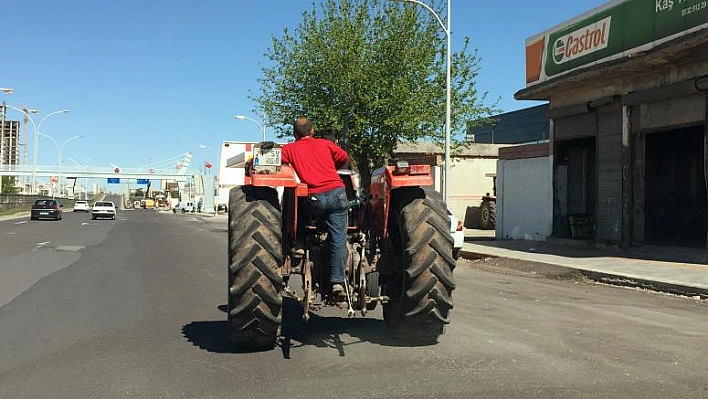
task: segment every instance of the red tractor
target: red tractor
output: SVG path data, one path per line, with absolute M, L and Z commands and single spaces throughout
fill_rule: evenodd
M 302 319 L 307 321 L 311 313 L 325 306 L 335 306 L 346 310 L 350 318 L 358 311 L 362 316 L 382 303 L 384 319 L 396 335 L 435 342 L 450 320 L 451 294 L 455 287 L 453 276 L 455 261 L 452 254 L 453 246 L 446 206 L 439 193 L 430 188 L 433 183 L 429 165 L 412 165 L 399 161 L 373 172 L 370 187 L 365 197 L 360 190 L 358 175 L 350 170 L 340 171 L 350 202 L 347 246 L 349 255 L 346 267 L 346 300 L 327 293 L 329 251 L 326 230 L 321 221 L 300 217 L 307 195 L 307 185 L 299 183 L 293 168 L 280 162 L 280 146 L 270 141 L 254 145 L 252 158 L 239 160 L 246 165 L 246 184 L 230 189 L 228 209 L 228 310 L 229 340 L 234 346 L 245 349 L 273 347 L 276 343 L 282 321 L 283 295 L 292 298 L 302 306 Z M 298 223 L 306 223 L 307 238 L 304 257 L 296 258 L 289 256 Z M 301 275 L 299 287 L 291 287 L 291 276 Z

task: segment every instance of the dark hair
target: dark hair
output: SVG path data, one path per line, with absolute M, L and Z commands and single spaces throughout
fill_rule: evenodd
M 338 133 L 336 129 L 332 127 L 327 127 L 321 132 L 322 138 L 323 138 L 328 140 L 334 143 L 336 143 L 338 139 Z
M 307 137 L 312 130 L 312 124 L 307 117 L 298 117 L 293 126 L 294 126 L 294 134 L 298 137 Z

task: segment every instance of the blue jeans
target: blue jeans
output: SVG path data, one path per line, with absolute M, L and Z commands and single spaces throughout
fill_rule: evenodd
M 311 214 L 319 219 L 324 219 L 328 230 L 328 240 L 331 252 L 330 263 L 331 267 L 330 282 L 337 283 L 342 283 L 345 279 L 345 267 L 348 255 L 346 246 L 348 222 L 348 214 L 349 202 L 344 188 L 337 188 L 326 192 L 309 195 L 307 200 Z

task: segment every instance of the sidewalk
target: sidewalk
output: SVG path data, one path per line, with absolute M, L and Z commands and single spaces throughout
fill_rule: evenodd
M 469 259 L 476 259 L 486 257 L 506 258 L 550 265 L 579 272 L 591 280 L 610 284 L 644 288 L 656 291 L 708 299 L 708 250 L 697 248 L 654 246 L 649 245 L 628 249 L 602 246 L 591 242 L 560 239 L 550 239 L 546 241 L 508 240 L 495 240 L 494 231 L 467 229 L 465 233 L 465 241 L 460 256 Z M 212 215 L 214 221 L 225 221 L 228 217 L 224 214 Z
M 461 252 L 461 257 L 472 259 L 483 257 L 509 258 L 529 262 L 543 263 L 576 270 L 593 280 L 619 285 L 641 287 L 659 291 L 699 297 L 708 300 L 708 251 L 697 248 L 686 248 L 655 246 L 645 246 L 627 249 L 612 248 L 581 241 L 553 239 L 546 241 L 494 240 L 494 233 L 477 230 L 468 230 L 466 234 L 465 243 Z

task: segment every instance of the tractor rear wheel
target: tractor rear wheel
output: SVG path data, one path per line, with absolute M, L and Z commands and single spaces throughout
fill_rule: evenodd
M 455 287 L 453 272 L 455 261 L 452 254 L 454 242 L 449 230 L 450 223 L 445 203 L 436 191 L 417 188 L 404 188 L 395 190 L 392 194 L 390 217 L 389 221 L 391 242 L 389 247 L 393 253 L 391 258 L 398 270 L 385 277 L 386 292 L 390 299 L 384 306 L 384 319 L 396 335 L 426 340 L 436 340 L 450 320 L 449 313 L 453 306 L 451 295 Z
M 280 294 L 282 287 L 282 279 L 280 272 L 283 262 L 281 243 L 281 215 L 275 190 L 268 188 L 248 186 L 238 186 L 231 189 L 229 195 L 228 228 L 228 309 L 229 343 L 241 349 L 250 349 L 271 348 L 275 346 L 281 323 L 282 311 L 282 298 Z
M 496 221 L 496 201 L 484 200 L 480 207 L 481 213 L 480 224 L 480 228 L 489 230 L 495 229 Z

